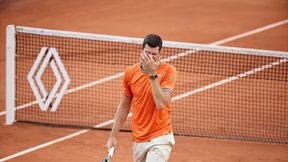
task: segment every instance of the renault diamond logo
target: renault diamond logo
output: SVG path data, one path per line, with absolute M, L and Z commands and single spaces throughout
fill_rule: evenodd
M 57 107 L 59 104 L 71 80 L 70 79 L 59 56 L 57 51 L 55 48 L 51 48 L 43 47 L 37 57 L 27 77 L 27 78 L 41 110 L 43 111 L 47 111 L 48 107 L 52 106 L 51 111 L 56 111 Z M 56 78 L 56 82 L 53 87 L 49 94 L 48 92 L 47 92 L 43 83 L 41 80 L 41 77 L 46 68 L 48 64 L 49 63 L 52 70 Z M 60 88 L 62 81 L 62 77 L 63 75 L 64 82 L 58 93 L 59 86 Z M 40 90 L 41 94 L 40 94 L 38 90 Z M 52 103 L 53 99 L 54 100 L 53 105 Z M 32 77 L 36 75 L 34 78 Z M 38 71 L 36 70 L 39 69 Z M 36 79 L 36 84 L 35 82 Z

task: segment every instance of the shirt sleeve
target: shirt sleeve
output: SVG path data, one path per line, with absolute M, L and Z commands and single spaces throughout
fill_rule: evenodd
M 177 73 L 175 68 L 173 67 L 172 67 L 168 69 L 163 79 L 163 82 L 161 84 L 161 88 L 167 90 L 169 90 L 172 94 L 174 91 L 176 81 L 176 77 Z
M 131 77 L 128 70 L 126 69 L 124 73 L 123 83 L 122 90 L 122 94 L 126 97 L 133 97 L 133 95 L 129 84 L 130 82 Z

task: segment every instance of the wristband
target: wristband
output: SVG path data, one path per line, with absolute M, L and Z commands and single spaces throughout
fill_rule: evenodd
M 158 74 L 149 74 L 149 78 L 152 80 L 154 80 L 159 77 Z

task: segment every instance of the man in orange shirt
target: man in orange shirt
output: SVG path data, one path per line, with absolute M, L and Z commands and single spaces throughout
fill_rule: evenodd
M 171 150 L 175 142 L 172 130 L 170 115 L 171 107 L 171 100 L 175 86 L 176 76 L 176 69 L 172 66 L 168 64 L 160 62 L 161 55 L 160 53 L 162 46 L 162 39 L 157 35 L 153 34 L 149 34 L 144 39 L 140 56 L 140 62 L 125 69 L 123 84 L 123 96 L 119 105 L 114 119 L 114 123 L 106 147 L 109 149 L 117 146 L 116 140 L 116 136 L 126 119 L 131 107 L 132 117 L 133 147 L 133 158 L 135 162 L 164 162 L 168 161 Z

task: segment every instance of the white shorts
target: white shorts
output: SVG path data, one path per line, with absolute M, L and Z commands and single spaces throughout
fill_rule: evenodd
M 175 143 L 173 132 L 169 134 L 160 136 L 153 139 L 147 142 L 143 142 L 139 143 L 134 141 L 133 144 L 133 156 L 134 162 L 167 162 L 169 158 L 172 148 Z

